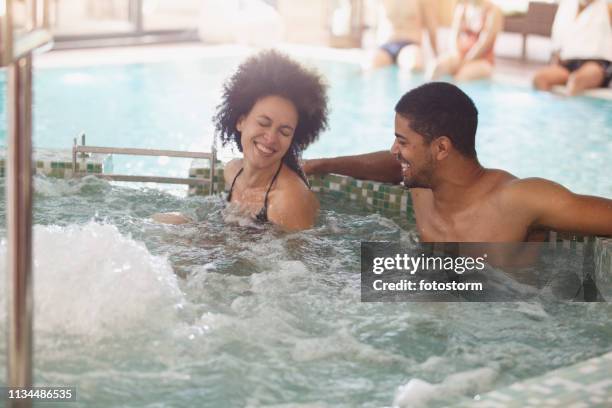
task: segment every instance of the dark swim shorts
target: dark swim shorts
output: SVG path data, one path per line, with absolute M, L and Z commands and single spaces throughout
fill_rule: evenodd
M 397 58 L 401 50 L 406 46 L 415 44 L 414 42 L 408 41 L 392 41 L 384 44 L 380 46 L 380 50 L 381 49 L 387 52 L 391 57 L 394 63 L 397 63 Z
M 597 59 L 572 59 L 568 60 L 563 60 L 559 64 L 571 72 L 576 71 L 588 62 L 592 62 L 596 63 L 602 67 L 604 71 L 604 78 L 602 83 L 599 87 L 608 87 L 608 86 L 612 80 L 612 62 L 607 60 Z

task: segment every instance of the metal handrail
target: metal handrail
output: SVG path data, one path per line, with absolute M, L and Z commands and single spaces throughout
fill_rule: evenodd
M 85 135 L 82 135 L 82 141 L 83 145 L 78 145 L 75 138 L 75 143 L 72 150 L 72 168 L 74 176 L 85 172 L 77 171 L 77 157 L 80 153 L 82 156 L 89 153 L 100 154 L 112 154 L 147 156 L 158 156 L 199 159 L 208 159 L 211 163 L 211 170 L 208 179 L 183 178 L 152 176 L 144 176 L 117 174 L 93 174 L 94 176 L 105 179 L 116 181 L 141 182 L 151 182 L 167 184 L 203 185 L 210 184 L 210 194 L 214 194 L 214 177 L 215 171 L 216 151 L 213 146 L 212 152 L 195 152 L 153 149 L 133 148 L 104 147 L 96 146 L 85 146 Z
M 214 154 L 206 152 L 199 152 L 179 151 L 155 149 L 133 148 L 120 148 L 110 147 L 88 146 L 78 146 L 73 147 L 73 154 L 84 153 L 107 154 L 138 155 L 141 156 L 161 156 L 185 158 L 204 159 L 212 160 Z
M 7 205 L 8 320 L 7 375 L 7 384 L 9 388 L 28 388 L 32 386 L 33 334 L 32 327 L 33 311 L 32 242 L 32 63 L 32 52 L 50 42 L 52 38 L 48 31 L 48 0 L 25 0 L 29 18 L 24 28 L 28 31 L 16 36 L 14 32 L 14 0 L 0 1 L 0 66 L 8 66 L 7 97 L 8 118 L 6 195 Z M 31 399 L 7 399 L 7 407 L 31 407 L 32 403 Z

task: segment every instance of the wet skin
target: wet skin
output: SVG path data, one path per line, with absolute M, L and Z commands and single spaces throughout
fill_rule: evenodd
M 406 187 L 410 188 L 418 231 L 422 241 L 434 242 L 516 242 L 544 239 L 543 231 L 549 229 L 596 234 L 612 234 L 612 200 L 575 194 L 554 182 L 537 178 L 519 179 L 506 171 L 483 168 L 475 158 L 466 157 L 454 148 L 448 137 L 439 137 L 428 143 L 425 138 L 411 129 L 409 120 L 397 114 L 394 122 L 396 136 L 391 152 L 401 165 L 402 178 Z
M 280 162 L 291 146 L 298 121 L 298 113 L 293 103 L 289 100 L 276 95 L 261 97 L 249 112 L 241 117 L 236 125 L 237 130 L 241 133 L 241 142 L 243 153 L 243 159 L 234 160 L 227 164 L 224 174 L 228 189 L 239 170 L 244 169 L 236 180 L 232 194 L 232 202 L 251 215 L 256 214 L 264 205 L 265 195 L 280 165 L 281 170 L 269 193 L 268 200 L 268 220 L 284 229 L 292 231 L 310 228 L 315 222 L 319 207 L 317 199 L 295 172 Z

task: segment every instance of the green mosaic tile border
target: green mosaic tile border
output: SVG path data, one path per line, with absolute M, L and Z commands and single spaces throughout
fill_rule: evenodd
M 365 205 L 374 211 L 387 212 L 391 212 L 412 218 L 411 201 L 409 192 L 401 187 L 377 182 L 358 180 L 350 177 L 332 174 L 320 176 L 311 176 L 308 178 L 314 192 L 333 192 L 340 193 L 342 198 L 353 201 L 357 201 Z
M 513 384 L 507 387 L 492 391 L 482 395 L 471 401 L 464 401 L 452 407 L 458 408 L 472 407 L 479 408 L 535 408 L 558 407 L 593 408 L 598 407 L 612 407 L 612 352 L 571 366 L 552 371 L 542 376 Z
M 67 158 L 71 157 L 71 150 L 66 150 L 37 149 L 33 154 L 33 173 L 50 177 L 63 178 L 69 178 L 73 176 L 72 165 L 72 160 Z M 86 159 L 85 163 L 81 158 L 76 164 L 77 171 L 82 171 L 88 174 L 101 174 L 105 171 L 103 162 L 106 160 L 106 156 L 97 155 Z M 6 176 L 6 162 L 5 158 L 0 158 L 0 177 Z M 3 150 L 0 154 L 4 154 Z
M 206 160 L 194 160 L 191 165 L 189 171 L 189 178 L 202 179 L 208 180 L 210 177 L 210 162 Z M 213 178 L 213 193 L 220 193 L 225 191 L 225 187 L 223 163 L 218 160 L 215 165 L 215 174 Z M 190 186 L 188 191 L 188 195 L 210 195 L 210 185 L 208 181 L 202 185 Z
M 608 302 L 612 302 L 612 238 L 597 238 L 595 242 L 594 252 L 595 272 L 595 280 L 598 289 L 602 297 Z M 612 378 L 612 372 L 610 374 Z
M 333 192 L 340 195 L 339 199 L 358 201 L 374 211 L 379 212 L 389 212 L 413 219 L 412 211 L 408 210 L 411 204 L 409 192 L 401 187 L 376 182 L 364 181 L 341 175 L 330 174 L 321 176 L 309 176 L 309 181 L 314 192 Z M 210 175 L 210 168 L 207 162 L 199 160 L 194 160 L 189 171 L 189 178 L 208 179 Z M 224 192 L 225 185 L 223 177 L 223 164 L 219 162 L 216 166 L 216 173 L 214 179 L 214 192 Z M 189 189 L 189 195 L 208 195 L 210 191 L 209 184 L 201 186 L 195 186 Z

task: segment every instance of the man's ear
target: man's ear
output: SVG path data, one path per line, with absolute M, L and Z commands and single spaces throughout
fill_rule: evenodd
M 437 138 L 432 142 L 433 155 L 436 160 L 442 160 L 449 156 L 450 152 L 452 148 L 452 142 L 449 137 L 445 136 L 441 136 Z
M 245 119 L 245 115 L 241 115 L 238 119 L 237 123 L 236 124 L 236 129 L 238 132 L 242 132 L 243 124 Z

